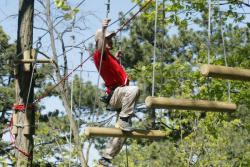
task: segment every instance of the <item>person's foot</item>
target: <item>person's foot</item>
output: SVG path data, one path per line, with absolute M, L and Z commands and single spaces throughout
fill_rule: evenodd
M 119 128 L 123 131 L 130 132 L 134 130 L 132 126 L 132 123 L 130 117 L 119 117 L 119 118 L 116 124 L 116 128 Z
M 97 167 L 115 167 L 117 166 L 113 166 L 110 159 L 108 159 L 103 157 L 98 161 L 98 165 L 100 165 Z

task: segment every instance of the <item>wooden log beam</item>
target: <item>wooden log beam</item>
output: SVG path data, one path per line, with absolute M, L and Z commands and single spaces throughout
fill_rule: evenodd
M 234 112 L 237 108 L 236 104 L 230 103 L 220 102 L 216 101 L 198 100 L 183 99 L 179 99 L 160 97 L 152 97 L 150 96 L 146 98 L 145 103 L 147 107 L 152 108 L 162 108 L 173 109 L 192 110 L 208 111 L 223 112 Z
M 210 77 L 215 77 L 225 79 L 235 80 L 250 81 L 250 69 L 242 69 L 229 67 L 214 65 L 208 65 L 206 64 L 201 66 L 200 71 L 203 76 Z
M 131 132 L 125 132 L 118 128 L 112 128 L 94 127 L 89 127 L 85 129 L 85 135 L 88 137 L 118 137 L 135 138 L 148 138 L 152 139 L 163 138 L 167 137 L 169 135 L 167 132 L 158 130 L 135 130 Z

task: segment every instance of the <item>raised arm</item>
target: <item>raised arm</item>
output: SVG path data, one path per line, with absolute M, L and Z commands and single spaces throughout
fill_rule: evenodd
M 95 36 L 96 45 L 96 49 L 99 49 L 97 50 L 102 51 L 102 49 L 105 50 L 105 35 L 104 35 L 106 32 L 106 30 L 110 21 L 110 19 L 104 19 L 102 22 L 102 28 L 97 30 Z

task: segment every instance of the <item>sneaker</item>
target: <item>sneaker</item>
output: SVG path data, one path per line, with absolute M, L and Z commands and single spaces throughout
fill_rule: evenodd
M 117 122 L 115 127 L 118 128 L 119 128 L 123 131 L 130 132 L 134 130 L 132 126 L 132 123 L 130 118 L 128 117 L 119 117 L 118 121 Z
M 113 166 L 110 159 L 109 159 L 102 157 L 98 162 L 98 167 L 115 167 L 117 166 Z

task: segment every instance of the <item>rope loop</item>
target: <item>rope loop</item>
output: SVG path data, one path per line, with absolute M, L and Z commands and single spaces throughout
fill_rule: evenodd
M 41 38 L 40 36 L 38 39 L 38 42 L 36 44 L 36 49 L 37 51 L 42 47 Z
M 27 105 L 21 104 L 14 104 L 12 108 L 13 110 L 18 111 L 24 112 L 26 108 L 30 110 L 31 110 L 35 109 L 35 105 L 32 103 L 31 103 Z

